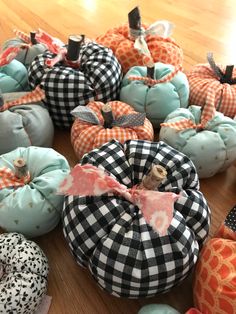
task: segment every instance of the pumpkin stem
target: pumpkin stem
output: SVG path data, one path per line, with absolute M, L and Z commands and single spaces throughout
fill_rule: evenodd
M 130 36 L 136 38 L 139 36 L 139 32 L 141 29 L 141 17 L 140 12 L 138 7 L 136 7 L 128 13 L 128 17 L 130 32 Z
M 67 59 L 67 60 L 72 61 L 77 61 L 79 57 L 80 48 L 82 43 L 84 42 L 85 36 L 86 35 L 70 35 L 68 41 Z
M 155 66 L 151 65 L 153 66 L 147 66 L 147 77 L 153 79 L 154 79 L 154 76 Z
M 13 161 L 13 164 L 15 168 L 15 176 L 20 179 L 23 178 L 27 178 L 29 175 L 29 173 L 27 165 L 24 159 L 22 158 L 18 158 Z
M 36 32 L 34 31 L 32 31 L 31 30 L 30 35 L 31 44 L 34 45 L 38 43 L 35 37 L 36 36 Z
M 139 186 L 140 189 L 152 190 L 156 190 L 161 183 L 166 177 L 167 176 L 167 172 L 164 167 L 163 167 L 160 165 L 154 165 L 146 177 L 144 177 L 140 185 Z
M 112 128 L 112 124 L 114 120 L 114 119 L 111 106 L 108 104 L 104 104 L 101 109 L 101 111 L 104 121 L 104 128 Z

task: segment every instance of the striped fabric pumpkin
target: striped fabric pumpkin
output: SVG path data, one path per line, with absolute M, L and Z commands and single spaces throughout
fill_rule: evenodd
M 78 118 L 75 121 L 72 126 L 71 133 L 71 140 L 74 150 L 76 154 L 79 159 L 86 153 L 93 149 L 98 147 L 107 142 L 113 139 L 116 139 L 122 143 L 123 143 L 127 140 L 134 139 L 139 139 L 148 140 L 152 141 L 154 137 L 154 133 L 152 125 L 150 121 L 146 117 L 143 124 L 143 125 L 131 127 L 124 127 L 115 125 L 110 128 L 106 128 L 104 125 L 104 119 L 101 113 L 101 110 L 104 104 L 101 102 L 91 102 L 86 106 L 95 112 L 101 124 L 96 125 L 88 122 L 83 121 Z M 133 108 L 127 104 L 119 101 L 113 101 L 108 103 L 111 107 L 114 118 L 116 119 L 123 116 L 131 114 L 137 114 Z
M 220 112 L 229 117 L 233 118 L 236 114 L 236 78 L 236 68 L 233 69 L 233 66 L 222 66 L 224 65 L 217 66 L 214 61 L 211 53 L 208 57 L 209 64 L 198 64 L 192 67 L 192 69 L 186 74 L 189 81 L 190 93 L 189 104 L 194 105 L 204 106 L 209 90 L 214 90 L 215 98 L 214 104 L 216 109 Z

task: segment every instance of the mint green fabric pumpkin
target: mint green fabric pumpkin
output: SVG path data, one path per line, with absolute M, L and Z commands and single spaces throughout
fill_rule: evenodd
M 11 152 L 0 156 L 0 169 L 5 166 L 14 172 L 14 168 L 13 161 L 20 157 L 24 159 L 27 165 L 31 177 L 30 182 L 22 187 L 12 188 L 0 188 L 0 227 L 10 232 L 18 232 L 23 234 L 28 237 L 34 237 L 42 235 L 52 230 L 57 225 L 60 220 L 64 197 L 57 194 L 57 189 L 62 181 L 69 172 L 70 167 L 66 159 L 61 154 L 50 148 L 44 148 L 32 146 L 27 148 L 18 148 Z
M 27 91 L 29 90 L 28 79 L 28 73 L 26 67 L 20 62 L 16 60 L 12 60 L 9 64 L 0 67 L 0 89 L 2 93 L 16 92 L 21 91 Z
M 216 112 L 215 117 L 208 122 L 207 128 L 200 131 L 192 128 L 179 131 L 163 125 L 160 130 L 159 139 L 163 141 L 188 156 L 196 166 L 199 177 L 204 178 L 210 177 L 219 172 L 221 172 L 228 168 L 236 159 L 236 121 L 235 121 L 219 112 Z M 190 106 L 188 109 L 182 108 L 176 110 L 168 115 L 164 122 L 174 122 L 182 120 L 183 118 L 190 119 L 196 124 L 200 123 L 201 113 L 201 106 Z
M 138 314 L 180 314 L 179 312 L 170 306 L 169 305 L 161 304 L 149 304 L 144 306 L 139 310 Z
M 28 66 L 29 67 L 36 56 L 43 53 L 47 48 L 44 44 L 40 43 L 37 43 L 33 45 L 24 49 L 20 50 L 15 59 L 25 65 L 25 66 L 28 70 Z M 2 50 L 4 50 L 11 46 L 17 46 L 25 43 L 24 41 L 18 38 L 12 38 L 14 39 L 10 39 L 5 42 L 2 47 Z
M 120 100 L 129 104 L 138 112 L 145 112 L 147 117 L 152 123 L 155 128 L 159 128 L 161 121 L 162 123 L 168 114 L 178 108 L 183 107 L 187 107 L 189 96 L 189 86 L 187 78 L 183 72 L 179 71 L 175 74 L 173 78 L 169 79 L 166 76 L 175 70 L 175 67 L 162 63 L 155 63 L 154 76 L 155 80 L 163 79 L 166 77 L 165 82 L 156 84 L 150 87 L 143 81 L 129 79 L 130 76 L 136 76 L 141 78 L 147 76 L 147 68 L 143 66 L 136 66 L 131 68 L 126 74 L 122 82 L 120 96 Z
M 53 123 L 47 109 L 44 106 L 42 102 L 38 102 L 34 103 L 15 106 L 8 109 L 4 111 L 0 111 L 0 155 L 11 151 L 18 147 L 38 146 L 43 147 L 51 147 L 53 142 L 54 130 Z M 10 101 L 18 98 L 27 93 L 25 92 L 19 92 L 15 93 L 9 93 L 1 95 L 5 101 Z

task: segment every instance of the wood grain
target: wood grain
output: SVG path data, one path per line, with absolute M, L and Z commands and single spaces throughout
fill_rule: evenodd
M 0 43 L 14 36 L 12 30 L 16 28 L 28 32 L 39 27 L 66 42 L 70 34 L 86 34 L 90 39 L 104 33 L 107 29 L 127 21 L 127 14 L 134 6 L 139 5 L 143 21 L 150 23 L 160 19 L 166 19 L 172 21 L 175 25 L 173 36 L 183 49 L 184 53 L 184 69 L 188 70 L 196 63 L 206 62 L 206 53 L 212 51 L 217 62 L 231 64 L 235 64 L 236 53 L 235 28 L 236 5 L 234 0 L 200 0 L 196 1 L 184 0 L 135 0 L 57 0 L 32 0 L 28 1 L 22 0 L 0 0 Z M 77 265 L 69 251 L 64 239 L 61 224 L 56 229 L 44 236 L 35 239 L 45 252 L 49 259 L 50 267 L 48 294 L 52 296 L 52 302 L 49 314 L 136 314 L 142 305 L 153 303 L 167 303 L 183 313 L 192 306 L 191 275 L 180 286 L 173 289 L 168 293 L 149 299 L 130 300 L 116 298 L 109 295 L 97 286 L 88 271 Z M 212 236 L 229 210 L 236 203 L 236 165 L 234 164 L 225 172 L 208 179 L 201 180 L 201 189 L 207 199 L 212 211 L 212 220 L 210 234 Z M 56 130 L 54 143 L 53 147 L 65 156 L 73 167 L 77 161 L 70 143 L 70 135 L 69 131 Z

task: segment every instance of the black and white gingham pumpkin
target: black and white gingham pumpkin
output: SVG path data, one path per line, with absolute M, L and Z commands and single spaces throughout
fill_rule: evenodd
M 60 62 L 51 68 L 45 66 L 45 59 L 54 57 L 56 56 L 48 51 L 34 59 L 29 69 L 29 82 L 32 89 L 39 84 L 46 94 L 45 102 L 48 108 L 55 125 L 64 128 L 69 128 L 74 120 L 70 112 L 78 105 L 85 105 L 90 101 L 99 100 L 105 102 L 117 99 L 120 91 L 120 85 L 122 78 L 121 66 L 111 50 L 95 43 L 91 42 L 81 46 L 79 59 L 80 63 L 79 68 L 74 68 L 67 66 Z
M 203 195 L 199 190 L 199 182 L 195 167 L 188 157 L 172 148 L 163 142 L 152 142 L 140 140 L 129 140 L 123 145 L 114 140 L 90 152 L 81 159 L 81 164 L 91 164 L 105 170 L 120 182 L 129 188 L 141 182 L 143 177 L 150 169 L 152 165 L 157 164 L 165 167 L 167 171 L 167 177 L 159 187 L 159 191 L 168 191 L 182 194 L 174 204 L 174 215 L 166 236 L 159 236 L 145 220 L 139 208 L 120 196 L 112 193 L 94 197 L 66 196 L 63 213 L 63 228 L 65 237 L 76 260 L 81 266 L 88 267 L 99 286 L 115 296 L 132 298 L 149 297 L 168 290 L 183 280 L 190 272 L 197 260 L 199 250 L 209 231 L 210 211 Z

